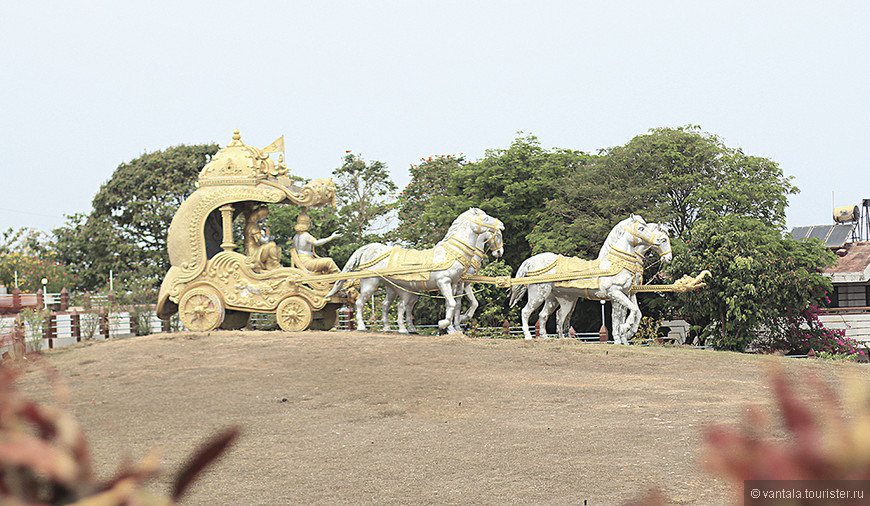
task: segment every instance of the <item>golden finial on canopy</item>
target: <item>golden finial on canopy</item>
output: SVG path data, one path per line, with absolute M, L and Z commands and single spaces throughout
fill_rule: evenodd
M 237 128 L 235 129 L 234 130 L 233 137 L 232 137 L 234 141 L 240 141 L 241 138 L 240 133 L 238 128 Z

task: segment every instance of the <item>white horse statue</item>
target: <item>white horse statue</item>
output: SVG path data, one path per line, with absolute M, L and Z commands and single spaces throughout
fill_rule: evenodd
M 457 216 L 442 240 L 429 250 L 419 251 L 376 243 L 368 244 L 356 250 L 351 256 L 342 272 L 371 271 L 373 276 L 360 279 L 360 295 L 356 302 L 357 331 L 366 329 L 362 316 L 364 305 L 376 290 L 382 280 L 407 293 L 438 290 L 445 299 L 446 311 L 445 318 L 438 322 L 440 328 L 450 333 L 459 331 L 454 322 L 457 305 L 454 294 L 459 286 L 460 278 L 470 270 L 478 268 L 482 251 L 481 245 L 493 239 L 505 227 L 501 221 L 489 216 L 480 209 L 472 208 Z M 410 314 L 407 310 L 410 299 L 404 296 L 400 299 L 399 329 L 404 330 L 403 313 L 410 321 Z M 327 296 L 337 293 L 345 283 L 341 280 L 337 282 Z M 504 248 L 499 245 L 492 255 L 501 256 Z
M 416 334 L 417 330 L 412 317 L 414 307 L 420 296 L 419 292 L 411 292 L 386 283 L 386 294 L 382 308 L 382 331 L 390 331 L 388 311 L 398 296 L 399 300 L 397 319 L 399 333 L 409 333 Z M 474 254 L 467 272 L 463 275 L 474 275 L 486 254 L 486 248 L 493 252 L 493 256 L 500 258 L 503 254 L 503 238 L 501 229 L 493 229 L 478 235 L 477 242 L 474 246 Z M 454 299 L 456 303 L 456 308 L 454 312 L 454 328 L 459 329 L 461 324 L 472 318 L 479 304 L 472 288 L 471 284 L 460 279 L 454 288 Z M 470 306 L 463 314 L 461 310 L 461 303 L 463 296 L 469 299 Z
M 672 255 L 667 226 L 655 223 L 647 224 L 640 216 L 632 215 L 616 225 L 608 235 L 599 253 L 597 260 L 589 261 L 548 253 L 542 253 L 531 257 L 523 262 L 517 271 L 516 278 L 535 276 L 541 276 L 543 282 L 525 285 L 515 285 L 512 289 L 510 305 L 516 304 L 524 293 L 528 291 L 528 300 L 521 313 L 522 326 L 525 339 L 532 339 L 528 321 L 532 312 L 544 302 L 540 315 L 542 337 L 547 338 L 545 324 L 557 304 L 557 335 L 561 338 L 566 336 L 571 314 L 578 298 L 583 298 L 612 301 L 613 331 L 616 344 L 628 344 L 628 340 L 637 330 L 641 317 L 636 295 L 630 292 L 633 285 L 640 285 L 642 281 L 644 253 L 652 247 L 657 248 L 663 262 L 670 262 Z M 547 281 L 547 277 L 559 279 Z

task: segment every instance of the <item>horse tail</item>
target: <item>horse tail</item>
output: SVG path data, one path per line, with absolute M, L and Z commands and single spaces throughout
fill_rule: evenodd
M 365 246 L 354 251 L 354 252 L 348 260 L 342 272 L 344 273 L 351 272 L 357 269 L 360 264 L 363 253 L 365 249 Z M 346 280 L 338 280 L 330 291 L 326 296 L 327 298 L 337 293 L 343 286 Z
M 512 286 L 509 307 L 513 307 L 522 297 L 527 292 L 528 286 L 526 283 Z M 520 266 L 517 271 L 515 278 L 525 277 L 529 269 L 529 259 L 526 259 Z

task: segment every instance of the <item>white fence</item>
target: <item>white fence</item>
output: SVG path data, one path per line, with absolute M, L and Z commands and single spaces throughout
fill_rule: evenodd
M 135 336 L 135 316 L 129 311 L 119 311 L 108 314 L 101 328 L 100 315 L 92 312 L 72 313 L 59 313 L 52 316 L 50 332 L 46 332 L 45 321 L 30 322 L 24 318 L 20 319 L 24 329 L 24 341 L 27 351 L 37 351 L 67 346 L 83 340 L 103 340 L 107 338 L 119 338 Z M 6 352 L 12 353 L 12 345 L 15 326 L 15 315 L 0 316 L 0 337 L 3 337 L 0 346 L 0 355 Z M 163 332 L 164 322 L 151 313 L 146 319 L 151 334 Z M 76 313 L 78 317 L 78 333 L 74 319 Z

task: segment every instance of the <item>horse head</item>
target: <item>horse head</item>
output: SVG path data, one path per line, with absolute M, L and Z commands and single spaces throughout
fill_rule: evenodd
M 479 209 L 474 209 L 475 214 L 468 220 L 477 225 L 477 231 L 478 235 L 483 237 L 494 257 L 498 258 L 502 256 L 504 251 L 504 246 L 502 232 L 505 228 L 504 224 L 499 220 L 486 214 L 485 212 Z
M 496 221 L 500 227 L 491 232 L 491 237 L 487 240 L 487 244 L 494 257 L 499 258 L 503 256 L 504 250 L 504 246 L 502 234 L 502 230 L 504 229 L 504 225 L 498 220 Z
M 672 259 L 672 252 L 669 235 L 670 228 L 667 224 L 653 223 L 649 226 L 654 232 L 653 244 L 652 246 L 658 249 L 662 262 L 669 263 Z
M 668 233 L 670 228 L 665 224 L 653 223 L 647 223 L 641 216 L 632 214 L 629 219 L 623 222 L 626 231 L 632 238 L 630 242 L 636 247 L 652 247 L 658 250 L 663 262 L 670 262 L 672 258 L 672 252 Z
M 503 223 L 499 220 L 486 214 L 485 212 L 477 208 L 470 208 L 455 219 L 442 242 L 447 240 L 451 236 L 458 233 L 463 230 L 477 238 L 483 240 L 495 257 L 501 257 L 503 254 L 503 243 L 502 232 L 505 228 Z

